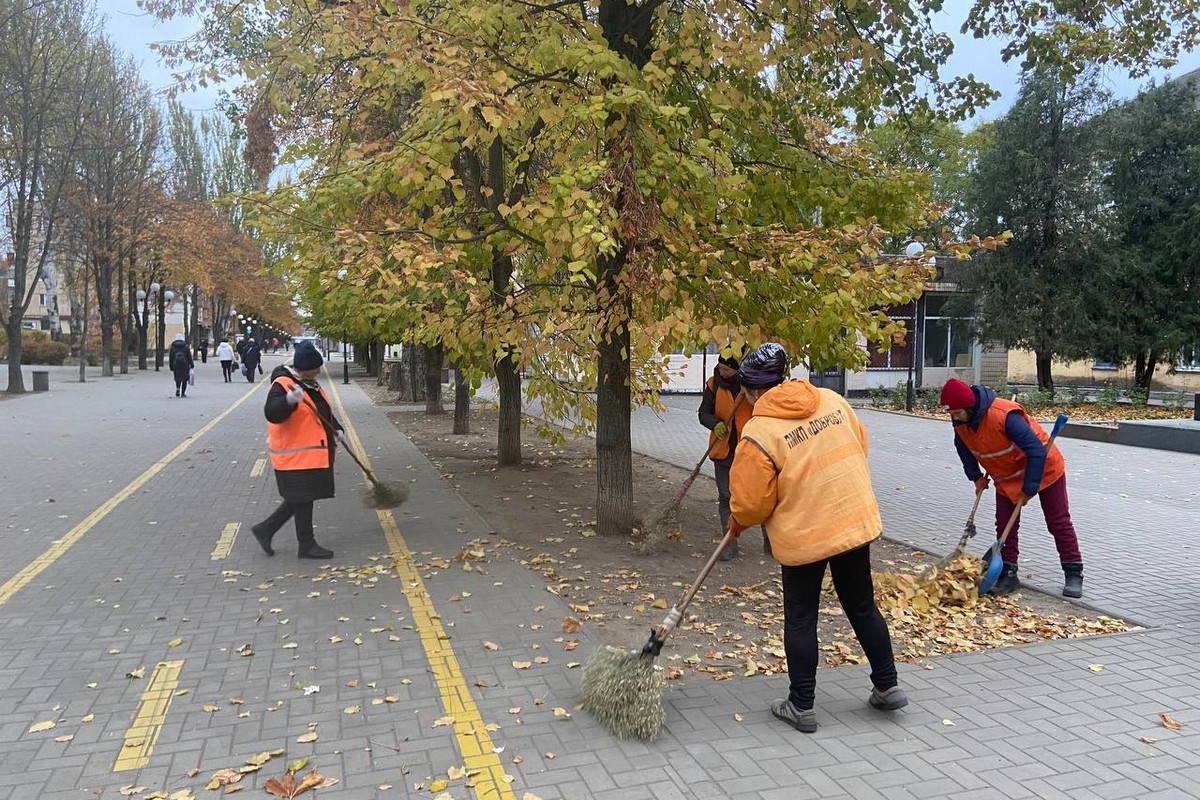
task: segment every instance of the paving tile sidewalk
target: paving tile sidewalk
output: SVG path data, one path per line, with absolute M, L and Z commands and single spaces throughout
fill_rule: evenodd
M 356 798 L 432 796 L 415 788 L 463 761 L 453 731 L 433 723 L 444 714 L 443 695 L 413 629 L 406 584 L 389 575 L 314 578 L 321 564 L 296 560 L 282 531 L 274 560 L 259 553 L 246 529 L 276 502 L 272 475 L 250 477 L 250 466 L 265 455 L 259 394 L 147 483 L 0 610 L 0 798 L 76 798 L 129 783 L 200 787 L 211 770 L 235 766 L 252 753 L 286 746 L 289 758 L 313 754 L 315 766 L 343 783 L 317 796 Z M 568 612 L 560 599 L 502 548 L 478 571 L 427 566 L 419 571 L 482 721 L 501 726 L 490 734 L 513 781 L 501 796 L 550 798 L 1191 797 L 1200 769 L 1194 660 L 1200 629 L 1170 591 L 1162 596 L 1177 618 L 1153 617 L 1154 629 L 1121 636 L 1053 643 L 936 660 L 935 670 L 902 669 L 913 705 L 889 716 L 866 707 L 867 676 L 862 666 L 821 672 L 818 697 L 821 730 L 805 737 L 771 719 L 766 704 L 787 691 L 783 677 L 694 684 L 668 691 L 668 731 L 653 744 L 614 742 L 576 705 L 578 672 L 567 662 L 582 661 L 596 644 L 583 633 L 578 651 L 563 652 L 558 623 Z M 449 558 L 474 538 L 492 539 L 485 524 L 355 386 L 336 387 L 381 476 L 408 476 L 413 496 L 394 516 L 417 562 Z M 388 563 L 378 517 L 358 504 L 353 466 L 344 458 L 338 464 L 339 498 L 317 504 L 318 539 L 336 551 L 335 566 Z M 112 767 L 146 681 L 125 674 L 164 659 L 183 659 L 180 683 L 149 765 L 139 773 L 113 773 Z M 915 499 L 937 488 L 924 461 L 899 445 L 875 448 L 886 483 L 904 475 Z M 230 521 L 244 526 L 227 560 L 210 559 L 219 532 Z M 913 518 L 938 535 L 955 516 L 933 506 Z M 2 449 L 0 459 L 20 496 L 55 478 L 43 473 L 24 485 Z M 1114 484 L 1137 489 L 1138 475 L 1123 456 L 1110 477 Z M 674 437 L 661 426 L 684 415 L 648 423 L 682 450 L 692 451 L 694 432 Z M 11 421 L 32 436 L 49 424 L 31 411 Z M 186 426 L 174 442 L 159 438 L 141 457 L 150 463 L 193 429 Z M 1089 564 L 1089 592 L 1121 569 Z M 34 504 L 21 511 L 38 529 L 51 524 L 51 513 Z M 1157 725 L 1157 712 L 1168 711 L 1188 726 L 1174 734 Z M 112 446 L 105 426 L 77 432 L 98 447 Z M 1137 497 L 1170 492 L 1156 470 Z M 3 562 L 23 554 L 19 539 L 0 538 Z M 139 376 L 127 382 L 128 401 L 140 399 L 151 387 Z M 1183 523 L 1164 512 L 1151 518 L 1172 537 Z M 320 739 L 306 746 L 294 741 L 315 721 Z M 29 735 L 31 723 L 60 719 L 54 731 Z M 1031 565 L 1038 566 L 1037 530 L 1028 533 Z M 517 671 L 511 661 L 534 661 L 541 654 L 550 661 Z M 55 441 L 64 459 L 82 445 Z M 458 799 L 471 794 L 459 781 L 448 790 Z M 907 505 L 885 498 L 885 516 Z M 1166 565 L 1132 562 L 1139 574 Z M 251 784 L 281 769 L 276 759 Z M 1177 462 L 1178 480 L 1187 480 L 1188 462 Z M 191 767 L 203 770 L 193 782 L 180 777 Z M 320 685 L 309 697 L 293 686 Z M 1153 612 L 1149 600 L 1128 606 Z M 372 704 L 387 694 L 399 702 Z M 887 423 L 869 419 L 873 433 Z

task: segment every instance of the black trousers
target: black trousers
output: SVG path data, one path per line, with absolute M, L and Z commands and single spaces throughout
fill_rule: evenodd
M 872 683 L 882 691 L 897 686 L 898 681 L 889 630 L 875 602 L 870 565 L 869 544 L 859 548 L 813 564 L 782 567 L 784 603 L 784 641 L 790 681 L 789 700 L 800 710 L 813 708 L 815 700 L 816 672 L 819 658 L 817 624 L 822 581 L 828 564 L 839 601 L 870 663 Z
M 232 368 L 233 363 L 232 360 L 222 360 L 221 362 L 223 375 L 225 382 L 231 382 Z
M 301 547 L 315 543 L 313 523 L 313 502 L 297 503 L 283 501 L 279 507 L 266 519 L 255 527 L 273 536 L 288 520 L 294 518 L 297 540 Z
M 180 395 L 186 395 L 186 391 L 188 386 L 188 380 L 186 379 L 180 380 L 175 378 L 176 393 Z

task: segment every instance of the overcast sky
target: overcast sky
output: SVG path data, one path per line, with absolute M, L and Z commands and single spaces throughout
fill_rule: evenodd
M 99 0 L 100 11 L 107 17 L 107 30 L 117 46 L 142 64 L 142 76 L 153 90 L 165 92 L 173 83 L 170 71 L 162 67 L 158 55 L 150 50 L 150 43 L 185 38 L 199 27 L 193 20 L 178 20 L 162 23 L 139 9 L 135 0 Z M 1019 68 L 1014 64 L 1004 64 L 1000 57 L 1001 42 L 993 40 L 975 40 L 957 33 L 971 4 L 970 0 L 946 0 L 943 13 L 944 29 L 955 37 L 956 51 L 944 73 L 945 76 L 972 73 L 1000 91 L 1002 96 L 978 116 L 977 120 L 993 119 L 1003 114 L 1015 99 L 1018 88 Z M 1114 69 L 1106 79 L 1107 87 L 1117 100 L 1132 97 L 1146 80 L 1134 81 Z M 215 108 L 219 90 L 211 87 L 205 90 L 180 94 L 180 98 L 186 107 L 199 111 Z M 1161 80 L 1167 75 L 1175 77 L 1200 67 L 1200 52 L 1183 55 L 1177 67 L 1167 71 L 1156 71 L 1152 76 Z

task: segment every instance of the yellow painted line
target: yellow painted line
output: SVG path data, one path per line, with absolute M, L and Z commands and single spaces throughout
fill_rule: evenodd
M 266 467 L 267 461 L 266 459 L 258 459 L 252 468 L 250 474 L 251 477 L 258 477 L 263 475 Z
M 12 597 L 57 560 L 122 502 L 127 499 L 190 447 L 198 439 L 212 429 L 241 404 L 263 384 L 256 384 L 226 410 L 186 438 L 177 446 L 89 515 L 35 559 L 0 586 L 0 606 L 9 601 Z
M 454 717 L 454 731 L 466 770 L 473 775 L 475 796 L 481 800 L 515 800 L 511 775 L 507 774 L 483 721 L 433 603 L 391 511 L 379 510 L 377 514 L 392 556 L 395 568 L 411 610 L 413 623 L 419 635 L 440 693 L 444 714 Z M 330 380 L 329 387 L 341 421 L 351 444 L 369 467 L 370 462 L 353 425 L 346 414 L 335 384 Z
M 139 707 L 134 719 L 126 733 L 122 747 L 114 765 L 114 772 L 140 769 L 148 765 L 153 748 L 160 733 L 173 695 L 178 686 L 178 680 L 184 660 L 157 663 L 148 686 L 141 696 Z
M 229 555 L 240 528 L 240 523 L 229 523 L 226 524 L 210 557 L 211 560 L 223 560 Z

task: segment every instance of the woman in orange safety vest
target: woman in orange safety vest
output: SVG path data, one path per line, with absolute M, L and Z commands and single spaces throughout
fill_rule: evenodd
M 315 500 L 333 497 L 335 492 L 333 467 L 336 442 L 342 427 L 333 415 L 329 400 L 316 381 L 324 360 L 312 343 L 304 339 L 296 346 L 292 365 L 281 365 L 272 372 L 270 388 L 264 410 L 268 425 L 268 447 L 282 503 L 269 517 L 251 528 L 255 538 L 268 556 L 275 555 L 271 543 L 272 537 L 288 520 L 294 518 L 300 558 L 325 559 L 333 557 L 333 552 L 316 543 L 313 526 L 313 504 Z

